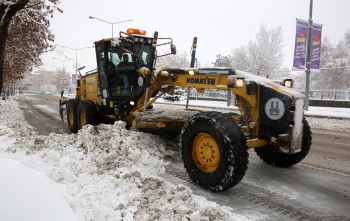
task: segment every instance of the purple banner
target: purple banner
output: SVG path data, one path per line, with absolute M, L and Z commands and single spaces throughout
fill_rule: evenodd
M 72 84 L 76 84 L 77 80 L 77 77 L 76 79 L 77 75 L 76 74 L 72 74 Z
M 305 63 L 306 65 L 307 45 L 308 25 L 308 21 L 301 20 L 297 19 L 296 30 L 295 47 L 294 54 L 293 69 L 300 70 L 305 70 L 306 68 Z M 312 40 L 311 65 L 311 69 L 315 70 L 319 70 L 320 68 L 320 61 L 321 45 L 321 41 L 322 25 L 313 23 Z
M 76 84 L 77 80 L 80 79 L 80 75 L 78 74 L 72 74 L 72 84 Z
M 295 49 L 294 52 L 293 69 L 300 69 L 305 70 L 306 54 L 306 45 L 308 26 L 308 22 L 297 20 L 296 27 Z
M 313 24 L 312 39 L 312 45 L 311 64 L 311 69 L 320 69 L 320 62 L 321 44 L 321 39 L 322 29 L 322 25 L 317 24 Z

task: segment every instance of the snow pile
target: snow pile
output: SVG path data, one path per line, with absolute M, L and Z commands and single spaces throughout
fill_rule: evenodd
M 311 128 L 311 130 L 314 128 L 331 130 L 338 131 L 350 131 L 350 119 L 345 118 L 341 119 L 336 119 L 318 118 L 308 117 L 306 118 Z
M 86 126 L 76 134 L 56 134 L 52 133 L 48 136 L 38 135 L 30 125 L 24 120 L 16 101 L 12 99 L 7 101 L 5 105 L 1 105 L 0 124 L 0 137 L 15 141 L 11 144 L 0 146 L 0 152 L 5 156 L 16 159 L 28 166 L 45 172 L 51 179 L 55 181 L 65 199 L 80 220 L 189 220 L 234 220 L 234 215 L 231 208 L 223 207 L 202 197 L 193 195 L 190 189 L 182 185 L 175 186 L 156 176 L 165 172 L 164 156 L 174 154 L 172 151 L 166 149 L 166 144 L 159 136 L 127 130 L 123 122 L 117 122 L 113 125 Z

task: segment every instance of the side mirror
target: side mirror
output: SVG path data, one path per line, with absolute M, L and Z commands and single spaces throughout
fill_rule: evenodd
M 78 68 L 78 72 L 79 71 L 85 68 L 85 66 L 81 66 L 83 67 Z
M 171 44 L 170 48 L 171 46 L 170 50 L 171 48 L 171 54 L 176 54 L 176 46 L 173 44 Z
M 81 66 L 83 67 L 78 68 L 78 70 L 80 77 L 82 77 L 82 73 L 81 75 L 80 70 L 84 69 L 85 67 L 86 66 Z M 77 75 L 76 77 L 78 77 Z

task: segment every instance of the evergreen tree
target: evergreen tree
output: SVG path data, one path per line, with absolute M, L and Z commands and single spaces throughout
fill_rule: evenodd
M 179 87 L 175 87 L 174 90 L 174 94 L 170 95 L 171 94 L 165 94 L 163 95 L 163 99 L 166 100 L 174 102 L 179 102 L 187 96 L 187 94 L 183 88 Z

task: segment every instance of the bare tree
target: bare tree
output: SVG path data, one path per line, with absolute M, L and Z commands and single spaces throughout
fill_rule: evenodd
M 51 77 L 51 84 L 55 85 L 56 87 L 56 89 L 66 89 L 70 87 L 71 83 L 71 74 L 68 73 L 65 68 L 59 68 L 58 67 Z

